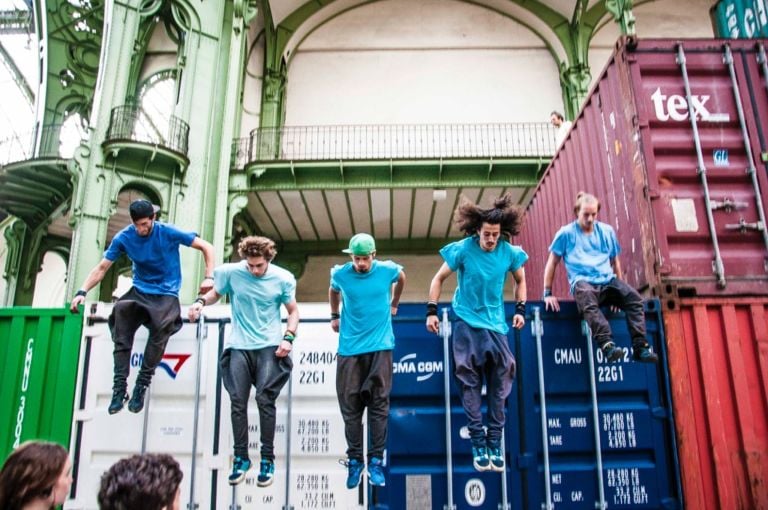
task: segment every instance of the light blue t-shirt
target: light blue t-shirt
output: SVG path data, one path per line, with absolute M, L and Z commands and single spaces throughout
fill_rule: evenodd
M 440 250 L 440 254 L 451 270 L 457 272 L 458 285 L 451 303 L 455 314 L 472 327 L 486 329 L 505 335 L 509 329 L 506 320 L 504 308 L 504 287 L 508 273 L 516 271 L 528 260 L 528 256 L 520 247 L 512 245 L 503 239 L 499 241 L 495 249 L 489 253 L 480 247 L 478 236 L 471 236 L 447 245 Z
M 232 332 L 227 341 L 225 347 L 246 350 L 254 350 L 279 345 L 283 336 L 280 313 L 280 307 L 295 300 L 296 280 L 290 272 L 270 262 L 265 274 L 260 277 L 252 275 L 247 268 L 247 262 L 244 260 L 236 263 L 223 264 L 214 270 L 214 288 L 219 295 L 229 295 L 232 309 Z
M 117 233 L 104 254 L 105 259 L 114 262 L 124 253 L 132 260 L 133 286 L 142 293 L 153 295 L 166 295 L 177 296 L 181 285 L 181 275 L 179 245 L 190 246 L 198 234 L 181 230 L 170 224 L 155 221 L 149 236 L 143 237 L 137 234 L 135 226 L 131 224 Z
M 583 232 L 576 220 L 560 228 L 549 248 L 550 252 L 563 258 L 572 294 L 576 282 L 583 281 L 596 285 L 608 284 L 615 276 L 611 260 L 620 254 L 620 247 L 614 230 L 610 225 L 596 221 L 594 223 L 593 231 L 588 234 Z
M 356 273 L 352 262 L 334 266 L 331 270 L 330 285 L 333 290 L 341 293 L 342 303 L 338 354 L 348 356 L 393 349 L 395 340 L 391 320 L 391 298 L 392 286 L 398 279 L 403 267 L 393 262 L 374 260 L 370 270 L 365 273 Z

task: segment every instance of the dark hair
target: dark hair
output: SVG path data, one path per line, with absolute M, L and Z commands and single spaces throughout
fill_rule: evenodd
M 263 257 L 268 261 L 273 260 L 277 253 L 274 241 L 266 237 L 258 236 L 249 236 L 242 239 L 238 246 L 238 252 L 240 256 L 244 258 L 249 257 Z
M 494 200 L 493 207 L 484 210 L 463 196 L 454 213 L 454 220 L 458 228 L 467 236 L 477 234 L 484 223 L 500 225 L 502 233 L 509 237 L 519 234 L 521 228 L 523 211 L 519 206 L 513 204 L 511 194 L 507 193 Z
M 558 111 L 554 110 L 550 113 L 550 117 L 554 115 L 555 116 L 562 121 L 564 121 L 564 117 L 563 114 Z
M 581 208 L 582 204 L 587 203 L 593 203 L 597 205 L 598 213 L 600 210 L 600 203 L 598 199 L 593 195 L 583 191 L 577 193 L 576 199 L 574 205 L 574 213 L 577 217 Z
M 102 476 L 98 496 L 98 502 L 100 510 L 132 510 L 140 508 L 144 510 L 159 510 L 173 504 L 177 490 L 183 478 L 183 474 L 177 461 L 168 454 L 145 453 L 120 460 L 111 466 Z
M 31 441 L 21 445 L 9 455 L 0 471 L 0 509 L 7 510 L 19 510 L 37 499 L 46 499 L 50 497 L 53 489 L 65 466 L 68 456 L 67 450 L 59 444 L 40 441 Z

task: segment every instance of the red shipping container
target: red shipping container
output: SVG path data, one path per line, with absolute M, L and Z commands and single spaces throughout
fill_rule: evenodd
M 743 509 L 768 509 L 768 297 L 752 298 L 682 298 L 677 309 L 664 312 L 665 330 L 682 480 L 686 508 L 700 510 Z
M 647 295 L 661 297 L 666 308 L 680 297 L 712 295 L 766 295 L 768 291 L 768 234 L 764 225 L 768 202 L 768 69 L 764 54 L 768 41 L 702 40 L 637 40 L 621 38 L 613 55 L 594 86 L 570 132 L 550 164 L 527 207 L 525 223 L 519 241 L 532 257 L 526 266 L 530 297 L 542 295 L 542 276 L 550 242 L 559 227 L 575 219 L 572 207 L 577 191 L 590 191 L 601 200 L 600 220 L 615 227 L 623 251 L 620 257 L 627 282 Z M 564 298 L 568 293 L 564 269 L 559 267 L 553 293 Z

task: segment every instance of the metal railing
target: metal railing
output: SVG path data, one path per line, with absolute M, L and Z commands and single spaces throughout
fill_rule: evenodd
M 555 137 L 556 131 L 549 123 L 507 123 L 502 124 L 346 125 L 308 126 L 256 129 L 252 131 L 250 137 L 234 140 L 232 150 L 232 164 L 234 168 L 243 168 L 251 162 L 327 160 L 416 159 L 461 158 L 552 157 L 557 147 Z
M 56 158 L 70 158 L 72 149 L 62 139 L 62 123 L 43 126 L 26 133 L 16 133 L 0 142 L 0 166 L 33 159 Z
M 110 117 L 110 122 L 105 141 L 128 140 L 160 146 L 164 147 L 186 156 L 188 152 L 189 126 L 187 123 L 173 115 L 161 119 L 150 117 L 139 105 L 124 105 L 113 108 Z

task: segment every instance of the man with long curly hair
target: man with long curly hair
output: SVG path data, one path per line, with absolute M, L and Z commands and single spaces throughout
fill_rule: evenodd
M 457 226 L 465 235 L 464 239 L 448 244 L 439 251 L 445 261 L 433 278 L 430 286 L 426 325 L 430 332 L 438 333 L 437 304 L 444 280 L 453 273 L 457 273 L 458 283 L 452 302 L 453 311 L 457 318 L 453 326 L 452 349 L 456 377 L 472 443 L 473 465 L 477 471 L 505 471 L 505 461 L 501 447 L 502 433 L 505 422 L 505 400 L 511 391 L 516 365 L 506 335 L 509 329 L 504 311 L 504 288 L 508 273 L 512 273 L 516 286 L 515 290 L 516 306 L 511 326 L 520 330 L 525 324 L 526 285 L 523 265 L 529 257 L 521 248 L 510 243 L 511 237 L 519 233 L 522 217 L 522 210 L 514 205 L 510 195 L 506 194 L 494 201 L 493 207 L 485 209 L 463 198 L 453 216 Z M 481 394 L 484 377 L 487 387 L 487 435 L 484 429 L 481 408 Z

